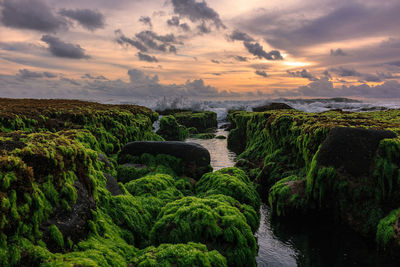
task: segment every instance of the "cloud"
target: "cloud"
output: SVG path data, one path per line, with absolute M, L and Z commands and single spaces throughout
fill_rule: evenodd
M 140 51 L 143 52 L 147 52 L 148 50 L 146 46 L 144 44 L 137 40 L 129 38 L 124 35 L 120 29 L 119 29 L 114 32 L 117 36 L 116 42 L 120 44 L 121 45 L 128 45 L 132 46 L 136 48 Z
M 16 75 L 19 77 L 23 79 L 40 78 L 55 78 L 59 75 L 49 72 L 37 72 L 31 71 L 27 69 L 20 69 L 18 74 Z
M 309 97 L 357 97 L 362 96 L 368 98 L 400 98 L 400 82 L 393 80 L 387 81 L 382 84 L 374 86 L 370 86 L 366 84 L 348 86 L 334 87 L 332 82 L 326 79 L 320 79 L 312 82 L 306 86 L 299 87 L 298 91 L 301 95 Z
M 211 62 L 216 64 L 220 64 L 221 63 L 217 60 L 213 59 L 211 59 Z
M 149 27 L 153 27 L 152 26 L 151 18 L 148 16 L 142 16 L 139 18 L 139 22 L 141 22 L 145 25 L 148 25 Z
M 238 56 L 233 56 L 237 61 L 244 62 L 248 61 L 248 58 L 247 57 L 236 55 Z
M 167 52 L 169 51 L 177 53 L 176 52 L 176 47 L 172 48 L 172 50 L 169 48 L 174 44 L 182 44 L 182 42 L 178 41 L 174 34 L 159 35 L 156 33 L 152 31 L 143 31 L 136 34 L 135 33 L 135 37 L 143 43 L 147 48 L 163 52 Z
M 57 16 L 53 11 L 46 3 L 39 0 L 4 0 L 0 2 L 0 6 L 2 7 L 1 16 L 1 21 L 5 26 L 13 28 L 25 29 L 34 30 L 45 32 L 53 32 L 57 31 L 61 29 L 66 29 L 67 25 L 66 21 L 61 17 Z
M 290 75 L 288 76 L 294 77 L 305 78 L 311 81 L 315 81 L 319 79 L 315 77 L 315 76 L 305 69 L 301 70 L 303 71 L 295 71 L 293 72 L 288 70 L 287 73 Z
M 337 48 L 336 50 L 332 49 L 330 51 L 330 55 L 333 56 L 345 56 L 348 54 L 344 52 L 341 48 Z
M 268 77 L 267 73 L 264 71 L 259 70 L 255 71 L 255 75 L 256 73 L 257 75 L 265 77 L 265 78 Z
M 204 21 L 202 23 L 197 26 L 197 28 L 199 32 L 199 34 L 207 34 L 211 32 L 211 28 L 209 26 L 208 28 Z
M 269 52 L 264 51 L 263 47 L 258 43 L 254 43 L 246 42 L 247 41 L 243 42 L 244 45 L 249 52 L 254 55 L 261 59 L 262 58 L 270 60 L 282 60 L 283 58 L 278 50 L 273 50 Z
M 180 23 L 180 18 L 178 16 L 174 16 L 167 20 L 167 25 L 173 27 L 177 27 L 181 28 L 181 29 L 186 32 L 191 30 L 188 24 L 186 23 Z
M 316 1 L 303 1 L 301 4 L 280 10 L 270 9 L 262 11 L 258 10 L 244 17 L 238 17 L 236 25 L 250 33 L 260 35 L 271 45 L 287 51 L 293 55 L 302 53 L 307 50 L 300 49 L 306 47 L 326 43 L 350 40 L 354 40 L 360 38 L 390 36 L 398 36 L 398 26 L 400 23 L 400 5 L 399 1 L 385 1 L 385 5 L 380 1 L 329 1 L 323 3 Z
M 218 13 L 213 9 L 209 7 L 205 1 L 199 2 L 194 1 L 196 0 L 171 0 L 174 9 L 174 13 L 182 17 L 187 18 L 193 22 L 197 22 L 210 21 L 218 28 L 226 28 L 222 22 L 220 18 Z
M 94 76 L 91 74 L 88 73 L 84 74 L 81 78 L 85 79 L 98 80 L 109 80 L 104 76 L 102 75 Z
M 41 39 L 44 42 L 48 44 L 49 48 L 48 48 L 51 53 L 55 56 L 60 57 L 71 58 L 76 59 L 89 58 L 89 56 L 85 54 L 85 50 L 78 45 L 73 44 L 71 43 L 67 43 L 62 41 L 58 38 L 50 35 L 43 35 Z
M 253 38 L 246 33 L 240 31 L 236 29 L 237 30 L 232 31 L 232 33 L 231 34 L 227 36 L 229 40 L 234 41 L 240 41 L 251 42 L 256 41 Z
M 143 61 L 152 62 L 158 62 L 157 58 L 155 56 L 151 56 L 146 54 L 144 54 L 140 52 L 138 52 L 138 55 L 137 53 L 139 60 Z
M 352 76 L 354 77 L 358 77 L 362 76 L 362 74 L 353 69 L 347 68 L 340 66 L 342 67 L 336 68 L 332 68 L 329 70 L 337 74 L 338 76 L 343 77 L 348 77 Z
M 105 18 L 103 14 L 97 11 L 92 10 L 88 9 L 61 9 L 59 12 L 60 15 L 67 17 L 76 21 L 83 27 L 91 31 L 93 31 L 100 28 L 104 28 L 105 24 Z

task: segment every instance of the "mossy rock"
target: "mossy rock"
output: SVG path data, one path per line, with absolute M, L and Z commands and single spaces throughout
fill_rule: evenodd
M 290 176 L 283 179 L 278 182 L 273 186 L 271 188 L 269 192 L 269 202 L 271 209 L 271 214 L 279 216 L 297 216 L 306 214 L 309 212 L 307 204 L 308 204 L 305 191 L 305 181 L 296 176 Z
M 184 126 L 179 124 L 175 117 L 171 115 L 166 115 L 168 116 L 163 116 L 160 121 L 160 127 L 156 134 L 158 134 L 168 141 L 181 141 L 186 139 L 189 135 L 189 130 Z
M 396 251 L 398 252 L 400 248 L 400 225 L 399 221 L 400 213 L 400 209 L 397 209 L 390 212 L 387 216 L 380 220 L 377 228 L 376 235 L 376 240 L 378 244 L 381 248 Z
M 128 164 L 123 164 L 118 166 L 117 169 L 117 180 L 123 183 L 126 183 L 132 180 L 134 180 L 144 176 L 150 172 L 150 170 L 146 165 L 138 164 L 132 164 L 126 163 Z
M 213 129 L 217 127 L 217 115 L 215 112 L 207 111 L 203 111 L 201 112 L 184 112 L 174 113 L 173 116 L 175 117 L 179 124 L 183 125 L 188 128 L 192 127 L 196 128 L 199 133 L 209 132 L 209 129 Z
M 206 245 L 190 242 L 186 244 L 163 244 L 157 247 L 152 246 L 138 252 L 138 253 L 132 263 L 135 266 L 158 266 L 167 267 L 171 266 L 184 267 L 190 267 L 194 266 L 205 267 L 220 267 L 227 266 L 226 260 L 217 250 L 208 251 Z
M 165 174 L 157 174 L 153 175 L 150 175 L 137 179 L 125 184 L 126 189 L 134 196 L 141 196 L 143 197 L 152 196 L 164 201 L 165 202 L 170 202 L 182 198 L 183 194 L 175 187 L 175 180 L 172 176 Z
M 219 135 L 214 138 L 222 140 L 227 139 L 227 137 L 222 135 Z
M 208 196 L 216 194 L 221 194 L 225 195 L 230 196 L 239 201 L 240 203 L 249 205 L 258 211 L 261 203 L 260 198 L 254 186 L 250 182 L 246 183 L 240 179 L 240 176 L 237 177 L 226 173 L 222 173 L 225 171 L 218 172 L 208 173 L 203 176 L 196 185 L 195 189 L 198 196 Z
M 174 244 L 192 242 L 197 242 L 207 244 L 208 249 L 215 249 L 225 256 L 229 266 L 256 266 L 255 256 L 257 255 L 257 244 L 250 227 L 246 222 L 246 218 L 237 208 L 233 207 L 225 202 L 214 199 L 204 199 L 193 197 L 186 197 L 181 199 L 167 204 L 161 211 L 156 222 L 151 231 L 150 238 L 154 245 L 158 245 L 164 243 L 170 243 Z

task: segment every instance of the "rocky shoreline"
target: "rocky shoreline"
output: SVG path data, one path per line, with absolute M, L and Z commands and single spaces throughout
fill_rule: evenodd
M 242 170 L 233 167 L 211 172 L 209 153 L 198 145 L 175 142 L 158 142 L 164 139 L 153 132 L 152 123 L 158 118 L 157 114 L 143 107 L 124 105 L 117 106 L 78 101 L 58 100 L 26 100 L 0 99 L 0 178 L 1 182 L 0 265 L 5 266 L 236 266 L 256 266 L 257 244 L 253 233 L 258 229 L 260 200 L 253 184 Z
M 399 247 L 398 227 L 399 223 L 400 173 L 400 140 L 398 135 L 400 131 L 400 110 L 393 110 L 358 113 L 335 111 L 319 113 L 306 113 L 289 109 L 260 112 L 235 111 L 228 115 L 233 128 L 228 137 L 228 146 L 239 155 L 237 165 L 246 170 L 258 185 L 258 190 L 262 198 L 269 202 L 273 215 L 284 220 L 316 216 L 322 214 L 352 228 L 356 232 L 377 243 L 378 248 L 393 255 L 397 254 Z

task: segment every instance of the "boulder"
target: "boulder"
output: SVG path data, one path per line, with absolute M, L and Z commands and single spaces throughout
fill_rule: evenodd
M 292 107 L 284 103 L 274 102 L 261 106 L 252 108 L 254 112 L 261 112 L 273 110 L 289 109 L 293 109 Z
M 182 160 L 182 164 L 184 165 L 184 171 L 186 176 L 198 179 L 205 173 L 211 171 L 210 160 L 210 155 L 209 151 L 199 144 L 189 142 L 171 141 L 138 141 L 129 143 L 123 147 L 120 153 L 120 157 L 125 155 L 140 156 L 145 153 L 153 155 L 164 154 L 172 156 Z
M 339 127 L 331 130 L 321 146 L 317 160 L 318 164 L 322 166 L 332 166 L 345 172 L 355 177 L 368 176 L 372 170 L 373 166 L 373 162 L 380 140 L 387 138 L 395 138 L 396 134 L 391 131 L 344 127 Z

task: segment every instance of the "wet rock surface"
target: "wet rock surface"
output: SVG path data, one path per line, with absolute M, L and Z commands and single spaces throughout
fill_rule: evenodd
M 394 138 L 397 136 L 394 132 L 390 131 L 356 128 L 347 128 L 341 127 L 332 129 L 325 140 L 322 144 L 317 160 L 319 165 L 326 166 L 334 166 L 336 169 L 341 168 L 345 171 L 354 176 L 369 175 L 380 140 L 387 138 Z
M 261 112 L 274 110 L 289 109 L 293 109 L 292 107 L 284 103 L 274 102 L 261 106 L 252 108 L 254 112 Z

